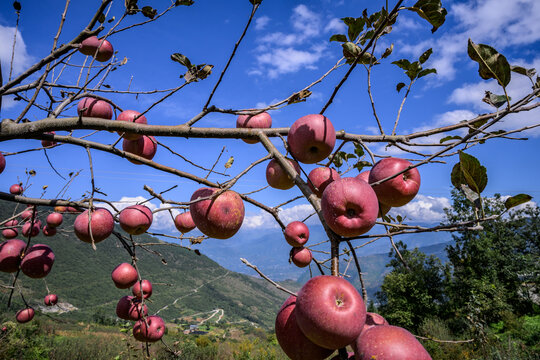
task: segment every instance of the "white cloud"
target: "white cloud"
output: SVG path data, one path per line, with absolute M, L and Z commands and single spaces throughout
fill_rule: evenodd
M 291 47 L 286 48 L 279 48 L 271 52 L 264 53 L 256 57 L 259 64 L 268 68 L 268 76 L 271 78 L 276 78 L 280 75 L 298 71 L 303 68 L 312 70 L 317 68 L 315 64 L 316 64 L 323 54 L 323 50 L 321 47 L 317 47 L 310 49 L 313 51 L 297 50 Z
M 324 31 L 326 32 L 345 33 L 346 30 L 347 32 L 347 27 L 340 18 L 332 18 L 326 26 L 325 25 Z
M 392 208 L 389 214 L 393 216 L 400 215 L 406 218 L 405 222 L 408 223 L 412 222 L 431 223 L 437 223 L 445 220 L 444 209 L 452 207 L 449 199 L 445 197 L 436 197 L 421 195 L 417 195 L 413 201 L 399 208 Z
M 10 66 L 12 54 L 12 50 L 15 28 L 0 25 L 0 58 L 2 65 L 2 69 L 4 76 L 4 82 L 6 82 L 9 76 Z M 22 34 L 17 29 L 16 41 L 13 65 L 13 74 L 18 74 L 20 73 L 32 64 L 32 58 L 28 53 Z
M 270 17 L 266 16 L 261 16 L 255 20 L 255 29 L 258 30 L 263 30 L 270 21 Z
M 291 17 L 291 21 L 293 25 L 293 28 L 303 35 L 303 39 L 304 38 L 314 37 L 319 35 L 321 30 L 321 20 L 319 15 L 315 13 L 308 9 L 308 7 L 302 4 L 303 5 L 299 5 L 293 9 L 293 13 Z
M 262 229 L 275 228 L 279 228 L 279 226 L 271 215 L 266 212 L 261 210 L 259 213 L 245 216 L 242 228 L 245 229 L 254 229 L 258 228 Z M 284 223 L 287 224 L 293 221 L 302 221 L 314 212 L 313 207 L 308 204 L 303 204 L 301 205 L 297 205 L 289 208 L 283 209 L 279 212 L 279 216 Z M 314 215 L 306 221 L 306 224 L 318 224 L 318 217 Z

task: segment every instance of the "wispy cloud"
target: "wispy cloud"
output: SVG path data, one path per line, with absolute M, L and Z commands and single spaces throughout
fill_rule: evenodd
M 263 30 L 270 21 L 271 20 L 270 17 L 266 16 L 261 16 L 255 20 L 255 29 L 258 30 Z
M 262 210 L 255 214 L 246 215 L 242 227 L 244 229 L 256 229 L 280 228 L 273 217 L 266 212 Z M 308 204 L 303 204 L 294 206 L 284 209 L 279 212 L 279 216 L 285 224 L 287 224 L 293 221 L 301 221 L 306 218 L 314 212 L 313 207 Z M 306 221 L 306 224 L 318 224 L 318 218 L 314 215 Z
M 418 194 L 413 201 L 399 208 L 394 208 L 390 211 L 390 215 L 394 216 L 399 215 L 407 217 L 405 223 L 412 223 L 416 222 L 425 223 L 438 223 L 445 220 L 445 216 L 444 209 L 452 207 L 449 199 L 445 197 L 435 197 L 422 195 Z
M 4 76 L 5 83 L 9 77 L 11 58 L 12 58 L 13 42 L 15 32 L 15 28 L 0 25 L 0 58 L 2 65 L 2 69 Z M 16 41 L 12 71 L 14 75 L 20 73 L 32 64 L 32 58 L 27 51 L 27 48 L 21 32 L 17 30 Z

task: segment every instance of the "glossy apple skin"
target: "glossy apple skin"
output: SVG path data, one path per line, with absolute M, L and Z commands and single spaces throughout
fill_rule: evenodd
M 7 228 L 3 230 L 2 231 L 2 235 L 7 239 L 13 239 L 18 236 L 18 232 L 17 228 L 14 227 L 18 225 L 18 220 L 14 219 L 12 220 L 8 221 L 3 225 Z M 8 227 L 13 227 L 11 228 Z
M 363 181 L 349 177 L 334 181 L 326 188 L 321 199 L 321 207 L 323 216 L 329 227 L 339 235 L 346 237 L 352 237 L 362 235 L 371 229 L 375 224 L 379 209 L 377 197 L 370 185 Z
M 6 161 L 4 156 L 0 151 L 0 172 L 1 174 L 4 170 L 6 165 Z
M 295 121 L 290 128 L 287 140 L 290 151 L 296 160 L 302 163 L 311 164 L 318 162 L 327 158 L 332 153 L 336 139 L 336 135 L 334 127 L 328 118 L 319 114 L 311 114 L 302 117 Z
M 214 199 L 209 199 L 196 202 L 190 204 L 190 212 L 194 222 L 197 227 L 201 232 L 210 237 L 220 239 L 227 239 L 233 236 L 240 228 L 243 222 L 245 211 L 243 202 L 241 198 L 236 192 L 228 190 L 222 193 Z M 192 194 L 191 201 L 201 198 L 206 198 L 211 196 L 219 190 L 214 188 L 200 188 Z
M 373 187 L 374 190 L 380 202 L 392 207 L 399 207 L 405 205 L 413 199 L 419 191 L 420 185 L 420 175 L 417 168 L 413 168 L 398 176 L 392 179 Z M 412 165 L 409 161 L 398 158 L 385 158 L 376 163 L 370 172 L 369 179 L 369 183 L 371 184 L 395 174 L 403 170 Z
M 313 193 L 320 198 L 322 194 L 328 185 L 334 181 L 342 178 L 337 171 L 331 168 L 325 167 L 319 167 L 314 169 L 309 173 L 308 177 L 310 181 L 308 181 L 308 185 Z
M 147 136 L 145 135 L 136 140 L 131 140 L 123 139 L 123 150 L 130 153 L 140 156 L 148 160 L 152 160 L 155 155 L 157 151 L 157 142 L 153 136 Z M 129 159 L 127 160 L 137 165 L 142 164 L 138 161 Z
M 389 325 L 388 321 L 382 316 L 376 313 L 368 312 L 366 314 L 366 321 L 360 335 L 361 336 L 363 332 L 374 326 Z M 356 340 L 350 344 L 350 345 L 355 353 L 357 352 L 356 344 Z
M 132 235 L 139 235 L 145 233 L 150 227 L 152 223 L 153 219 L 153 215 L 151 210 L 147 207 L 143 205 L 134 205 L 126 208 L 121 211 L 119 217 L 119 223 L 123 230 Z
M 47 225 L 51 228 L 55 228 L 61 225 L 63 221 L 63 215 L 57 212 L 55 212 L 50 214 L 49 214 L 46 219 L 46 221 Z
M 152 285 L 150 281 L 146 280 L 142 280 L 142 294 L 141 291 L 141 282 L 138 281 L 133 285 L 132 292 L 135 297 L 141 299 L 144 294 L 144 299 L 145 299 L 149 298 L 152 294 Z
M 302 360 L 306 359 L 319 360 L 325 359 L 334 351 L 332 350 L 323 348 L 310 341 L 303 333 L 298 326 L 296 319 L 296 296 L 290 296 L 281 307 L 277 314 L 275 322 L 275 329 L 276 337 L 281 348 L 290 359 L 295 360 Z
M 294 179 L 290 178 L 289 176 L 281 166 L 277 160 L 273 159 L 268 163 L 266 170 L 266 175 L 267 183 L 273 188 L 284 190 L 292 188 L 295 184 Z M 300 174 L 300 168 L 297 162 L 293 160 L 287 159 L 287 160 L 294 168 L 297 174 Z
M 58 300 L 58 296 L 55 294 L 49 294 L 45 296 L 44 300 L 44 304 L 47 306 L 53 306 L 57 304 Z
M 366 308 L 362 298 L 354 286 L 344 279 L 336 276 L 322 275 L 311 279 L 299 290 L 297 298 L 296 315 L 298 325 L 307 338 L 319 346 L 330 349 L 338 349 L 346 346 L 353 342 L 359 335 L 365 323 L 366 317 Z
M 113 115 L 113 110 L 110 104 L 106 101 L 90 97 L 85 97 L 80 100 L 77 106 L 77 113 L 84 117 L 91 117 L 100 118 L 104 119 L 111 120 Z M 86 110 L 82 110 L 86 108 Z
M 52 227 L 50 227 L 47 225 L 45 225 L 42 230 L 43 234 L 48 237 L 50 237 L 56 235 L 57 231 L 56 228 Z
M 148 314 L 148 308 L 145 303 L 143 307 L 141 301 L 137 299 L 132 296 L 124 296 L 118 301 L 116 309 L 116 313 L 118 317 L 125 320 L 129 320 L 136 321 L 140 319 Z
M 136 119 L 134 118 L 141 114 L 140 112 L 133 110 L 125 110 L 119 114 L 116 120 L 119 121 L 133 122 L 139 124 L 147 124 L 147 119 L 144 115 L 140 116 Z M 136 140 L 142 137 L 142 134 L 132 133 L 128 133 L 118 132 L 119 135 L 128 140 Z
M 27 276 L 31 278 L 42 278 L 48 275 L 51 270 L 55 260 L 55 256 L 52 250 L 48 245 L 42 244 L 35 244 L 28 249 L 21 262 L 21 271 Z
M 19 310 L 16 314 L 16 321 L 20 323 L 24 323 L 28 322 L 32 320 L 35 314 L 35 313 L 34 309 L 30 308 L 26 308 L 26 309 Z
M 47 148 L 52 147 L 58 144 L 56 143 L 58 142 L 51 140 L 41 140 L 41 143 L 43 147 Z M 55 132 L 53 131 L 49 132 L 44 133 L 46 134 L 55 135 Z
M 22 228 L 22 235 L 25 237 L 31 236 L 33 237 L 37 236 L 40 232 L 41 223 L 37 221 L 32 224 L 29 222 L 24 224 Z
M 313 258 L 311 251 L 307 248 L 301 247 L 294 247 L 291 251 L 291 259 L 294 264 L 298 267 L 301 268 L 305 267 L 309 265 Z
M 9 190 L 11 194 L 15 195 L 19 195 L 23 193 L 23 187 L 19 184 L 14 184 L 12 185 L 11 185 Z
M 21 262 L 21 255 L 27 244 L 23 241 L 18 239 L 10 239 L 0 244 L 0 271 L 5 272 L 12 273 L 17 271 Z
M 175 227 L 183 234 L 188 232 L 196 228 L 196 226 L 191 215 L 190 211 L 186 211 L 177 215 L 174 220 Z
M 114 218 L 108 210 L 103 208 L 98 208 L 92 212 L 91 221 L 91 225 L 92 235 L 95 243 L 101 242 L 111 234 L 114 228 Z M 74 224 L 74 231 L 76 236 L 83 242 L 91 243 L 92 239 L 90 235 L 90 229 L 88 209 L 76 217 Z
M 100 62 L 106 62 L 113 56 L 114 50 L 111 44 L 108 40 L 100 40 L 95 36 L 91 36 L 82 41 L 79 50 L 82 54 L 90 56 L 94 56 L 95 54 L 95 59 Z M 97 49 L 97 54 L 95 53 Z
M 391 206 L 379 202 L 379 211 L 378 218 L 380 218 L 385 215 L 391 210 Z M 369 177 L 370 171 L 368 170 L 363 172 L 356 176 L 356 178 L 366 182 L 367 183 L 369 183 Z
M 237 119 L 236 126 L 238 128 L 271 128 L 272 124 L 272 119 L 270 115 L 266 112 L 261 113 L 256 115 L 239 115 Z M 259 141 L 256 139 L 241 139 L 245 142 L 251 144 L 257 143 Z
M 305 223 L 298 221 L 293 221 L 286 226 L 284 233 L 285 238 L 288 244 L 294 247 L 302 247 L 309 239 L 309 229 Z
M 380 326 L 374 326 L 363 332 L 356 341 L 356 360 L 369 360 L 373 359 L 382 360 L 431 360 L 432 358 L 415 337 L 411 333 L 404 329 L 396 326 L 388 325 L 382 325 Z
M 133 329 L 133 335 L 136 340 L 144 342 L 155 342 L 161 339 L 165 332 L 165 324 L 162 318 L 154 315 L 155 316 L 150 316 L 144 319 L 141 319 L 136 322 Z
M 116 287 L 120 289 L 125 289 L 129 288 L 135 284 L 138 279 L 138 275 L 137 271 L 131 264 L 127 263 L 121 263 L 111 272 L 111 277 Z
M 30 220 L 32 217 L 33 211 L 30 209 L 26 209 L 28 210 L 23 211 L 20 216 L 22 220 Z

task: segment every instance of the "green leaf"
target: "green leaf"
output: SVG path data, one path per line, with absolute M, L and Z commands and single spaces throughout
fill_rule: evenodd
M 431 47 L 430 49 L 427 50 L 420 56 L 419 61 L 422 64 L 426 62 L 429 58 L 431 55 L 433 51 Z
M 98 17 L 98 23 L 99 21 L 102 25 L 105 22 L 106 18 L 104 14 L 102 12 Z
M 459 136 L 447 136 L 445 137 L 440 140 L 440 144 L 441 144 L 447 141 L 452 140 L 459 140 L 463 139 Z
M 153 8 L 150 6 L 144 6 L 142 9 L 142 14 L 146 17 L 152 19 L 157 15 L 157 10 Z
M 360 173 L 364 167 L 368 167 L 373 165 L 369 162 L 364 160 L 360 160 L 352 167 L 356 168 Z
M 411 63 L 406 59 L 402 59 L 392 62 L 392 64 L 396 65 L 402 69 L 408 71 L 411 65 Z
M 176 6 L 190 6 L 194 4 L 194 1 L 192 0 L 176 0 L 175 5 Z
M 351 153 L 346 153 L 345 156 L 345 160 L 347 161 L 353 158 L 357 158 L 357 156 L 355 154 Z
M 138 0 L 125 0 L 126 13 L 130 15 L 132 15 L 136 13 L 138 9 L 138 5 L 137 4 Z
M 509 209 L 514 207 L 525 203 L 530 201 L 533 197 L 527 194 L 518 194 L 507 199 L 504 204 L 506 209 Z
M 334 165 L 338 168 L 340 168 L 343 164 L 343 157 L 345 153 L 341 151 L 339 151 L 333 156 L 333 160 L 332 161 Z
M 394 44 L 391 44 L 391 46 L 385 50 L 386 51 L 382 54 L 381 58 L 385 58 L 389 56 L 393 51 Z
M 419 72 L 417 76 L 418 79 L 423 77 L 432 73 L 437 73 L 437 70 L 433 68 L 428 68 L 430 69 L 424 69 Z
M 419 74 L 422 69 L 422 67 L 418 61 L 414 61 L 416 62 L 411 63 L 409 69 L 404 73 L 408 76 L 411 81 L 415 79 Z
M 364 151 L 363 147 L 360 144 L 354 143 L 354 148 L 355 148 L 354 152 L 358 157 L 362 157 L 365 154 Z
M 447 9 L 443 8 L 440 0 L 418 0 L 414 6 L 407 9 L 415 12 L 421 17 L 429 22 L 432 26 L 432 33 L 436 31 L 445 21 L 445 17 L 447 13 Z
M 477 130 L 478 129 L 482 126 L 487 123 L 488 119 L 482 119 L 480 120 L 479 120 L 470 124 L 470 127 L 468 133 L 470 134 Z
M 362 17 L 356 18 L 350 17 L 346 17 L 341 19 L 348 27 L 348 33 L 349 41 L 354 42 L 359 35 L 362 31 L 364 27 L 365 23 L 365 21 Z
M 307 90 L 304 89 L 297 93 L 293 94 L 290 98 L 288 102 L 288 104 L 292 104 L 302 102 L 307 100 L 307 99 L 312 93 L 311 91 Z
M 504 95 L 498 95 L 494 94 L 489 91 L 485 91 L 485 97 L 481 100 L 484 102 L 496 108 L 498 108 L 505 104 L 507 101 L 507 97 Z M 510 96 L 509 99 L 511 100 Z
M 402 88 L 406 86 L 406 84 L 402 82 L 401 82 L 397 84 L 396 87 L 397 92 L 399 93 Z
M 460 159 L 460 166 L 462 175 L 466 185 L 479 194 L 485 189 L 488 180 L 487 175 L 487 171 L 485 167 L 480 164 L 479 160 L 472 156 L 460 151 L 459 155 Z
M 18 13 L 21 9 L 21 5 L 19 1 L 14 1 L 13 3 L 13 7 Z
M 347 39 L 345 35 L 341 34 L 335 34 L 331 36 L 329 40 L 330 41 L 347 42 Z
M 227 169 L 231 167 L 233 165 L 234 161 L 234 157 L 232 155 L 225 164 L 224 167 Z
M 193 66 L 190 61 L 187 57 L 179 53 L 175 53 L 171 55 L 171 60 L 178 62 L 183 65 L 189 69 L 193 67 Z
M 531 79 L 536 74 L 536 70 L 534 68 L 528 69 L 525 68 L 520 66 L 513 66 L 512 64 L 511 69 L 511 71 L 515 72 L 522 75 L 529 77 Z
M 361 51 L 360 47 L 359 47 L 355 44 L 351 42 L 347 42 L 342 44 L 343 50 L 343 55 L 346 59 L 351 60 L 357 59 L 355 58 L 360 55 Z
M 511 77 L 511 73 L 510 66 L 506 58 L 492 47 L 484 44 L 475 44 L 469 38 L 468 45 L 468 54 L 471 59 L 479 63 L 479 74 L 483 79 L 487 80 L 492 78 L 496 80 L 501 86 L 506 87 L 510 81 Z

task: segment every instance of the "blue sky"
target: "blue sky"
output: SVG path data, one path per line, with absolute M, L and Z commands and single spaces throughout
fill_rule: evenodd
M 484 0 L 480 1 L 442 1 L 448 11 L 447 22 L 433 35 L 428 23 L 412 12 L 401 12 L 393 32 L 379 42 L 378 53 L 394 43 L 394 51 L 386 62 L 375 68 L 372 79 L 375 102 L 385 130 L 390 133 L 403 94 L 395 91 L 396 83 L 407 81 L 402 71 L 389 62 L 404 58 L 413 60 L 430 47 L 435 51 L 425 66 L 437 68 L 438 74 L 425 77 L 416 83 L 402 113 L 397 133 L 404 133 L 456 123 L 493 110 L 481 101 L 485 90 L 501 93 L 495 82 L 479 79 L 477 65 L 467 57 L 467 39 L 492 45 L 506 56 L 511 64 L 540 69 L 540 23 L 536 18 L 540 11 L 540 3 L 535 0 Z M 339 43 L 327 41 L 331 35 L 346 32 L 340 17 L 361 17 L 362 10 L 377 11 L 385 1 L 317 1 L 264 0 L 212 103 L 218 107 L 235 109 L 261 107 L 283 99 L 317 79 L 342 57 Z M 248 18 L 252 6 L 248 0 L 199 2 L 190 7 L 178 7 L 154 23 L 118 34 L 110 38 L 119 59 L 128 58 L 127 64 L 111 74 L 105 83 L 117 90 L 149 90 L 179 86 L 184 68 L 170 60 L 171 53 L 178 52 L 188 56 L 193 63 L 215 64 L 214 73 L 205 80 L 186 87 L 147 114 L 149 124 L 181 124 L 197 114 L 203 106 Z M 469 150 L 487 169 L 489 180 L 485 193 L 509 195 L 525 192 L 538 199 L 540 195 L 538 158 L 540 127 L 522 134 L 528 141 L 493 140 Z M 133 164 L 109 154 L 93 151 L 97 185 L 110 199 L 126 205 L 148 195 L 142 188 L 146 184 L 158 191 L 178 185 L 166 198 L 186 202 L 198 185 L 186 180 Z M 49 52 L 64 5 L 63 1 L 31 2 L 21 0 L 22 8 L 13 70 L 16 75 Z M 230 140 L 164 139 L 157 139 L 206 168 L 212 166 L 223 146 L 227 148 L 216 169 L 233 175 L 266 154 L 262 146 Z M 366 71 L 359 65 L 325 113 L 337 128 L 361 134 L 372 134 L 377 132 L 366 89 Z M 442 220 L 442 209 L 450 204 L 450 170 L 457 160 L 454 156 L 445 163 L 421 166 L 422 184 L 418 197 L 411 203 L 396 211 L 414 222 L 438 222 Z M 42 151 L 7 157 L 8 165 L 0 178 L 0 186 L 5 191 L 30 168 L 38 171 L 26 195 L 41 197 L 43 184 L 49 186 L 44 197 L 54 197 L 65 183 L 50 167 Z M 298 117 L 320 111 L 346 70 L 343 66 L 310 90 L 314 91 L 307 101 L 271 112 L 274 127 L 290 126 Z M 48 151 L 52 163 L 64 176 L 74 169 L 83 171 L 67 192 L 75 200 L 91 188 L 86 151 L 72 146 L 62 146 Z M 8 74 L 16 16 L 9 1 L 0 3 L 0 55 L 4 77 Z M 88 22 L 94 6 L 88 2 L 72 1 L 60 42 L 69 41 Z M 125 109 L 144 110 L 160 96 L 111 95 L 111 99 Z M 233 189 L 240 192 L 248 192 L 265 186 L 265 164 L 260 164 Z M 296 189 L 285 191 L 269 189 L 252 196 L 271 206 L 300 194 Z M 499 128 L 508 129 L 539 123 L 540 112 L 536 110 L 508 118 Z M 249 206 L 243 229 L 274 227 L 270 217 Z M 159 148 L 154 160 L 199 175 L 206 174 Z M 235 115 L 212 114 L 196 125 L 201 126 L 235 127 Z M 295 202 L 282 211 L 285 222 L 302 219 L 310 210 L 309 204 Z M 514 74 L 508 92 L 517 100 L 531 88 L 527 78 Z M 0 151 L 7 152 L 39 147 L 39 140 L 3 142 Z M 7 98 L 4 102 L 1 117 L 15 117 L 24 105 Z M 165 212 L 160 212 L 153 229 L 168 231 L 172 225 Z M 382 145 L 370 145 L 379 154 L 405 155 Z M 69 68 L 63 74 L 65 81 L 72 84 L 78 75 L 78 69 Z M 117 135 L 104 132 L 91 138 L 111 144 Z M 115 1 L 108 16 L 120 17 L 124 1 Z M 126 19 L 126 25 L 144 20 L 141 14 Z M 43 119 L 43 113 L 35 111 L 26 116 L 31 120 Z M 236 158 L 233 166 L 226 171 L 223 166 L 230 156 Z M 82 64 L 84 56 L 76 53 L 71 60 L 73 64 Z M 169 1 L 151 2 L 163 10 Z M 75 109 L 68 109 L 64 116 L 75 116 Z M 213 175 L 210 180 L 224 181 Z M 314 167 L 306 166 L 306 173 Z

